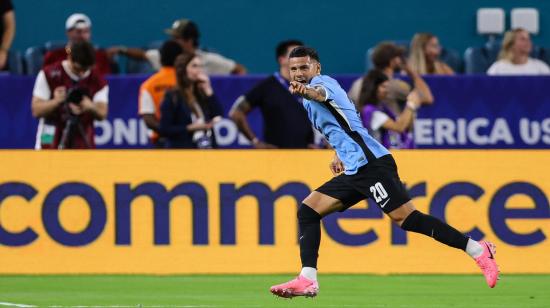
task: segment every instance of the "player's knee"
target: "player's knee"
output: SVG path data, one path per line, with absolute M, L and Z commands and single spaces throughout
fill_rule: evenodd
M 310 207 L 302 203 L 299 207 L 297 215 L 299 223 L 315 223 L 320 221 L 322 216 Z
M 400 226 L 402 226 L 405 221 L 410 217 L 416 218 L 416 214 L 412 215 L 416 212 L 418 212 L 412 204 L 412 203 L 408 202 L 392 211 L 388 214 L 389 216 L 392 220 L 393 221 Z

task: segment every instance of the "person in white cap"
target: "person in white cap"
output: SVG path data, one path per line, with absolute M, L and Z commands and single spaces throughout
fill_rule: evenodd
M 80 13 L 74 13 L 68 17 L 65 24 L 66 34 L 68 41 L 67 46 L 72 43 L 84 41 L 89 42 L 91 41 L 91 29 L 92 23 L 90 19 L 87 15 Z M 96 49 L 95 59 L 96 59 L 95 69 L 103 76 L 111 73 L 111 68 L 109 58 L 105 50 L 101 49 Z M 63 47 L 47 52 L 44 58 L 43 67 L 62 61 L 67 59 L 67 47 Z

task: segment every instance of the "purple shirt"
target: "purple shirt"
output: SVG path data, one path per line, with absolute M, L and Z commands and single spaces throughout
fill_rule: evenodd
M 361 110 L 361 116 L 363 124 L 368 130 L 370 135 L 377 139 L 380 142 L 388 149 L 411 149 L 415 148 L 413 137 L 411 131 L 406 131 L 401 133 L 385 129 L 381 126 L 375 130 L 372 129 L 371 124 L 373 116 L 376 111 L 384 113 L 390 118 L 395 121 L 397 117 L 390 109 L 384 106 L 377 106 L 368 104 Z

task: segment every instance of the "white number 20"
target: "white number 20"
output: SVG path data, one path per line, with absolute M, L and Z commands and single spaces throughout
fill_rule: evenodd
M 370 187 L 370 191 L 372 194 L 376 202 L 379 203 L 384 199 L 388 197 L 388 195 L 386 191 L 380 182 L 377 182 L 376 184 Z

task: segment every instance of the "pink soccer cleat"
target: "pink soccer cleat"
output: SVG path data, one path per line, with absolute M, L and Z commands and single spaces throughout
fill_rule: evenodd
M 485 277 L 486 281 L 490 288 L 494 288 L 499 278 L 499 271 L 498 266 L 495 261 L 496 247 L 493 243 L 486 241 L 480 241 L 479 244 L 482 245 L 484 250 L 482 255 L 474 260 L 482 271 Z
M 314 297 L 318 294 L 319 290 L 318 282 L 313 280 L 309 280 L 301 275 L 296 278 L 288 282 L 270 287 L 270 292 L 277 296 L 285 298 L 290 298 L 298 296 Z

